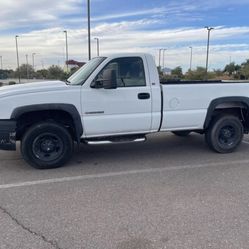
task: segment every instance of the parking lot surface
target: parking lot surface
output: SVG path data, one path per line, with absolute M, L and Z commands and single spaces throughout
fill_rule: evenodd
M 179 249 L 201 248 L 234 249 L 249 249 L 249 137 L 245 137 L 244 141 L 236 152 L 224 155 L 215 153 L 209 150 L 201 135 L 193 134 L 186 138 L 180 138 L 170 134 L 161 134 L 154 136 L 149 136 L 146 143 L 137 144 L 105 145 L 88 147 L 83 144 L 75 154 L 69 164 L 62 168 L 44 171 L 36 170 L 27 165 L 21 158 L 20 152 L 0 152 L 0 249 L 6 249 L 108 249 Z

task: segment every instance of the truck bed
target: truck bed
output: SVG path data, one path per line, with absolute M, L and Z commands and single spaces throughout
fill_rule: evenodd
M 245 83 L 249 83 L 249 80 L 236 80 L 238 81 L 232 80 L 167 80 L 163 81 L 160 81 L 160 84 L 165 85 L 183 84 L 221 84 L 226 83 L 232 84 Z
M 249 83 L 249 81 L 177 81 L 168 81 L 165 83 L 161 83 L 162 92 L 163 96 L 163 120 L 161 130 L 163 131 L 178 130 L 199 130 L 203 129 L 205 120 L 210 103 L 214 100 L 219 98 L 236 97 L 249 97 L 249 85 L 244 83 Z M 236 87 L 233 85 L 236 84 Z

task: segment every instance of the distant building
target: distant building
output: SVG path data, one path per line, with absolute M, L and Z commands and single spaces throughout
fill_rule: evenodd
M 69 65 L 71 67 L 81 67 L 87 63 L 83 62 L 80 62 L 73 60 L 68 60 L 67 62 L 66 60 L 66 65 Z
M 171 75 L 172 69 L 168 68 L 163 68 L 162 71 L 164 75 Z

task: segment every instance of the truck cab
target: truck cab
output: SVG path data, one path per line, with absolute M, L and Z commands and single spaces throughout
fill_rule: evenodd
M 161 96 L 159 78 L 152 57 L 148 55 L 136 54 L 138 55 L 121 55 L 116 58 L 96 58 L 95 61 L 102 61 L 101 65 L 96 69 L 82 85 L 81 94 L 81 108 L 83 126 L 85 127 L 83 137 L 93 137 L 117 135 L 128 134 L 145 134 L 158 129 L 160 121 L 161 109 Z M 82 84 L 82 81 L 75 81 L 75 76 L 69 79 L 73 84 Z M 79 70 L 79 75 L 82 73 Z

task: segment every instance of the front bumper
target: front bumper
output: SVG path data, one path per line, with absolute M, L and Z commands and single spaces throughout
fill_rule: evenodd
M 0 120 L 0 150 L 16 150 L 16 121 L 10 120 Z

